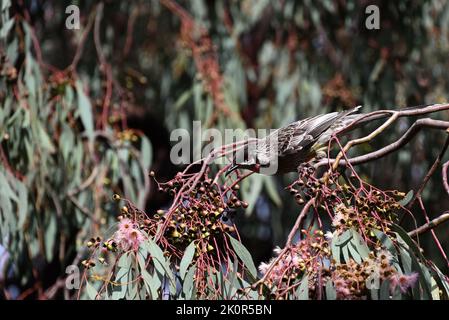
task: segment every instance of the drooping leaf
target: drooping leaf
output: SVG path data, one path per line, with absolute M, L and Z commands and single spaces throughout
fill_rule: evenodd
M 405 196 L 404 198 L 397 202 L 402 206 L 406 206 L 412 199 L 414 195 L 414 191 L 412 190 L 410 190 Z
M 385 280 L 381 282 L 379 294 L 379 299 L 382 300 L 390 300 L 390 282 L 389 280 Z
M 37 122 L 38 133 L 39 135 L 39 139 L 41 146 L 47 150 L 51 153 L 53 153 L 56 151 L 55 147 L 52 142 L 48 134 L 45 130 L 40 122 Z
M 195 252 L 196 247 L 195 246 L 195 242 L 192 241 L 186 249 L 180 263 L 180 268 L 179 272 L 181 279 L 184 279 L 185 274 L 189 266 L 193 259 Z
M 373 229 L 373 231 L 376 236 L 381 242 L 386 249 L 392 253 L 396 253 L 395 247 L 394 244 L 390 238 L 390 237 L 385 234 L 379 230 L 375 229 Z
M 235 251 L 238 256 L 250 273 L 253 278 L 256 279 L 257 277 L 257 271 L 250 253 L 249 252 L 239 241 L 230 236 L 229 237 L 231 244 Z
M 143 136 L 141 138 L 141 160 L 144 166 L 144 169 L 147 170 L 150 168 L 152 159 L 152 147 L 147 137 Z M 142 174 L 146 174 L 145 172 Z
M 362 261 L 362 259 L 355 246 L 353 242 L 351 240 L 345 247 L 348 251 L 348 252 L 353 260 L 357 263 L 360 264 Z
M 305 275 L 302 279 L 300 284 L 297 289 L 296 294 L 298 298 L 298 300 L 308 300 L 309 298 L 309 284 L 308 275 Z
M 327 300 L 336 300 L 337 296 L 336 291 L 333 285 L 332 280 L 329 279 L 327 282 L 325 287 L 326 297 Z
M 93 141 L 94 125 L 92 109 L 91 103 L 89 99 L 85 93 L 81 82 L 77 80 L 76 85 L 76 89 L 78 100 L 78 108 L 81 120 L 85 129 L 85 131 L 90 140 Z
M 47 261 L 52 261 L 53 257 L 54 250 L 57 232 L 57 225 L 56 216 L 53 215 L 49 217 L 49 221 L 45 231 L 45 250 Z
M 158 264 L 161 266 L 164 271 L 164 272 L 160 273 L 164 275 L 169 279 L 170 283 L 171 289 L 176 289 L 176 284 L 173 273 L 167 261 L 164 256 L 163 252 L 157 244 L 151 239 L 147 239 L 148 246 L 147 248 L 149 252 L 155 261 L 155 265 L 157 269 L 161 270 L 160 266 L 158 269 Z
M 98 292 L 94 287 L 88 280 L 86 283 L 86 291 L 89 298 L 89 299 L 93 300 L 97 300 L 96 299 L 98 295 Z
M 349 248 L 351 249 L 352 248 L 356 250 L 358 254 L 359 258 L 358 261 L 356 258 L 357 263 L 361 263 L 361 261 L 367 258 L 368 258 L 370 250 L 369 249 L 367 245 L 361 236 L 355 229 L 351 229 L 352 231 L 352 239 L 349 244 Z M 353 255 L 353 253 L 351 250 L 351 255 Z
M 193 282 L 194 284 L 194 278 L 196 267 L 196 265 L 193 265 L 188 271 L 184 279 L 183 286 L 183 292 L 186 299 L 191 299 L 194 297 L 193 292 L 194 287 Z

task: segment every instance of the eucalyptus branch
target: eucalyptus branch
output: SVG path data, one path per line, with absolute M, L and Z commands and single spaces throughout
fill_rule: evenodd
M 149 195 L 150 189 L 150 181 L 148 176 L 146 173 L 146 169 L 144 164 L 141 159 L 139 151 L 133 147 L 130 150 L 137 160 L 140 167 L 143 173 L 144 185 L 144 191 L 139 195 L 141 195 L 139 198 L 138 205 L 141 209 L 142 208 L 144 207 L 147 201 Z
M 369 113 L 360 118 L 356 120 L 348 126 L 342 129 L 340 132 L 344 132 L 356 125 L 356 124 L 371 121 L 378 119 L 384 118 L 386 113 L 391 115 L 380 127 L 373 131 L 369 134 L 367 136 L 349 141 L 336 157 L 336 162 L 333 163 L 333 169 L 335 170 L 339 164 L 340 160 L 342 160 L 344 154 L 348 152 L 350 148 L 356 145 L 360 144 L 365 143 L 372 140 L 386 129 L 398 119 L 398 118 L 403 117 L 418 116 L 436 112 L 449 109 L 449 104 L 436 104 L 432 105 L 426 106 L 420 108 L 416 107 L 407 108 L 400 110 L 382 110 Z
M 325 165 L 332 164 L 335 168 L 338 161 L 338 166 L 346 166 L 348 163 L 352 165 L 358 165 L 372 161 L 383 157 L 399 149 L 405 145 L 424 127 L 447 130 L 449 127 L 449 122 L 445 121 L 437 120 L 429 118 L 424 118 L 416 121 L 399 139 L 384 147 L 378 150 L 368 153 L 364 155 L 354 157 L 347 160 L 341 158 L 329 159 L 324 159 L 318 162 L 315 166 L 317 168 Z M 364 138 L 365 142 L 370 141 L 365 139 Z M 352 141 L 359 141 L 358 139 Z M 351 144 L 352 146 L 356 144 Z
M 409 236 L 414 237 L 424 233 L 432 229 L 449 220 L 449 213 L 444 213 L 427 223 L 416 229 L 407 233 Z
M 392 112 L 392 114 L 390 118 L 383 124 L 378 128 L 365 137 L 360 138 L 349 141 L 336 157 L 335 162 L 333 165 L 333 170 L 335 170 L 338 166 L 340 161 L 345 153 L 346 155 L 350 148 L 356 145 L 364 143 L 370 141 L 385 130 L 387 128 L 399 117 L 398 112 Z
M 447 161 L 443 166 L 442 170 L 443 184 L 446 191 L 449 195 L 449 190 L 448 175 L 449 161 Z

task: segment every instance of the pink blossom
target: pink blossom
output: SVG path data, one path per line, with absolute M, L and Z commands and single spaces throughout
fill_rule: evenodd
M 334 235 L 331 231 L 327 231 L 325 234 L 325 236 L 326 240 L 331 241 Z
M 336 288 L 336 293 L 337 291 L 338 296 L 343 297 L 343 298 L 346 297 L 350 296 L 351 294 L 350 290 L 346 287 L 339 287 L 341 288 Z
M 298 267 L 299 263 L 299 257 L 296 255 L 294 255 L 292 259 L 292 262 L 295 267 Z
M 381 262 L 383 262 L 387 264 L 391 262 L 393 256 L 392 255 L 388 250 L 381 250 L 377 255 Z
M 128 234 L 133 227 L 133 222 L 128 218 L 123 218 L 119 223 L 119 231 L 123 234 Z
M 337 212 L 332 220 L 332 225 L 335 227 L 339 227 L 342 223 L 342 222 L 346 221 L 346 218 L 343 213 L 339 212 Z
M 125 218 L 120 221 L 118 229 L 115 235 L 115 240 L 121 248 L 125 251 L 132 249 L 137 250 L 141 242 L 145 239 L 141 231 L 135 228 L 134 224 L 129 218 Z
M 269 264 L 262 262 L 259 266 L 259 271 L 263 274 L 265 274 L 267 272 L 269 265 Z
M 396 274 L 390 277 L 391 285 L 391 290 L 395 290 L 395 288 L 399 286 L 401 292 L 404 293 L 410 288 L 414 286 L 418 278 L 418 274 L 416 272 L 408 275 L 398 274 Z
M 335 280 L 334 281 L 334 286 L 338 296 L 342 298 L 344 298 L 350 296 L 351 292 L 347 286 L 346 281 L 340 278 L 339 278 Z
M 138 250 L 140 243 L 144 241 L 144 237 L 142 233 L 137 229 L 132 229 L 129 233 L 129 243 L 133 250 Z

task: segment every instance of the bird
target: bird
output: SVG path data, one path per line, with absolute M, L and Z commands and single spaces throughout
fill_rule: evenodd
M 335 133 L 345 131 L 344 129 L 356 120 L 361 118 L 364 114 L 357 113 L 362 106 L 358 106 L 351 109 L 339 112 L 332 112 L 311 117 L 296 121 L 286 126 L 276 130 L 264 138 L 256 139 L 252 142 L 248 142 L 242 149 L 238 150 L 225 174 L 227 176 L 238 169 L 246 169 L 254 172 L 268 175 L 283 174 L 291 172 L 296 172 L 301 165 L 309 163 L 314 160 L 320 159 L 326 156 L 326 151 L 330 140 Z

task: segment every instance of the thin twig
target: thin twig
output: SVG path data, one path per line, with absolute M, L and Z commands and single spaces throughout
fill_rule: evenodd
M 83 52 L 85 43 L 86 43 L 89 33 L 95 20 L 96 10 L 98 9 L 95 9 L 90 15 L 88 21 L 88 23 L 82 35 L 79 43 L 76 50 L 75 54 L 71 63 L 68 67 L 67 69 L 73 71 L 71 72 L 75 72 L 79 61 Z
M 432 175 L 433 175 L 440 164 L 443 157 L 449 145 L 449 134 L 444 145 L 440 153 L 436 159 L 432 166 L 422 181 L 419 188 L 418 189 L 415 193 L 411 201 L 407 204 L 407 209 L 411 209 L 416 201 L 423 191 L 429 180 Z
M 433 239 L 438 249 L 445 260 L 447 265 L 448 267 L 449 265 L 449 260 L 441 244 L 441 243 L 436 235 L 434 230 L 431 227 L 430 231 Z M 427 214 L 427 212 L 421 197 L 419 197 L 418 200 L 422 211 L 427 222 L 428 224 L 430 221 L 430 220 Z
M 81 212 L 81 213 L 89 219 L 93 221 L 95 224 L 100 225 L 100 223 L 93 215 L 89 210 L 80 203 L 78 201 L 74 196 L 68 195 L 69 198 L 72 202 Z

